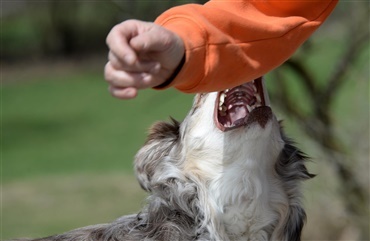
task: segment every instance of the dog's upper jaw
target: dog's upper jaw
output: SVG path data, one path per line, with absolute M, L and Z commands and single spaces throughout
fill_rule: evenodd
M 227 131 L 247 125 L 249 122 L 250 116 L 256 108 L 269 106 L 269 100 L 267 92 L 262 77 L 261 77 L 243 84 L 230 89 L 228 89 L 218 92 L 214 105 L 214 122 L 218 129 L 222 131 Z M 260 123 L 263 125 L 263 122 Z

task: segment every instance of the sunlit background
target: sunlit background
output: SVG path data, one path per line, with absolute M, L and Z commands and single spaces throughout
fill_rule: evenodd
M 170 116 L 181 120 L 190 108 L 193 96 L 184 94 L 172 89 L 164 91 L 147 90 L 141 92 L 136 100 L 124 101 L 116 100 L 109 95 L 103 76 L 103 70 L 107 57 L 105 37 L 114 25 L 126 19 L 134 18 L 152 21 L 161 13 L 170 7 L 191 2 L 186 1 L 24 1 L 1 0 L 1 230 L 1 240 L 18 237 L 37 237 L 60 233 L 79 227 L 111 221 L 122 215 L 136 212 L 145 204 L 145 195 L 135 180 L 132 163 L 135 154 L 145 140 L 147 130 L 152 123 L 159 120 L 168 120 Z M 277 116 L 283 120 L 286 131 L 311 158 L 308 169 L 318 176 L 304 184 L 304 201 L 308 217 L 304 232 L 304 240 L 369 240 L 369 3 L 365 1 L 342 1 L 322 27 L 312 37 L 288 62 L 267 76 L 267 82 L 273 107 Z

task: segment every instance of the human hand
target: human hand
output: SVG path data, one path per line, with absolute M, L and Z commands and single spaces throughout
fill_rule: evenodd
M 109 90 L 113 96 L 122 99 L 128 99 L 135 98 L 139 89 L 149 88 L 157 86 L 165 82 L 171 76 L 183 57 L 185 50 L 184 44 L 181 38 L 174 33 L 154 23 L 135 20 L 127 20 L 113 27 L 107 37 L 106 41 L 110 50 L 109 53 L 108 62 L 105 67 L 105 78 L 109 84 Z

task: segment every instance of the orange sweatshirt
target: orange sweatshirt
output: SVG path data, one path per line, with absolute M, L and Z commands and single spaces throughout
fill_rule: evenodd
M 290 57 L 295 51 L 323 22 L 333 10 L 338 1 L 334 0 L 222 0 L 212 0 L 203 5 L 189 4 L 172 8 L 160 15 L 155 22 L 176 33 L 182 38 L 185 44 L 185 62 L 181 69 L 175 77 L 166 87 L 172 86 L 183 92 L 190 93 L 217 91 L 236 86 L 259 77 L 265 74 L 280 65 Z

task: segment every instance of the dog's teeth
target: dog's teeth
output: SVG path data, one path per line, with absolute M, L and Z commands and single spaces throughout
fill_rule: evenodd
M 262 100 L 260 95 L 259 94 L 255 94 L 255 95 L 257 102 L 258 103 L 262 103 Z
M 224 103 L 226 95 L 227 94 L 223 93 L 220 95 L 220 106 Z
M 224 91 L 225 93 L 229 92 L 229 89 L 227 89 Z
M 257 92 L 257 87 L 254 85 L 252 85 L 254 92 Z
M 219 112 L 220 116 L 226 116 L 226 106 L 223 105 L 219 107 Z
M 250 113 L 253 109 L 251 106 L 247 105 L 247 108 Z
M 224 112 L 225 112 L 225 114 L 227 109 L 225 105 L 221 105 L 223 106 L 219 106 L 219 111 Z

